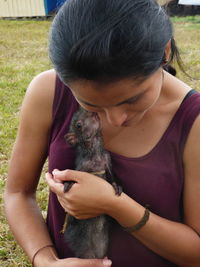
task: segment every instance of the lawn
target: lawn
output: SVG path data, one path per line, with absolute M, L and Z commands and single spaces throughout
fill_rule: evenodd
M 48 32 L 51 21 L 16 21 L 0 20 L 0 111 L 0 266 L 6 267 L 9 266 L 31 266 L 28 262 L 26 256 L 23 254 L 21 249 L 17 246 L 7 225 L 3 210 L 2 196 L 6 177 L 8 161 L 10 156 L 11 150 L 16 134 L 18 122 L 18 117 L 21 103 L 27 87 L 32 78 L 37 74 L 51 67 L 48 57 L 47 46 Z M 177 18 L 173 18 L 175 26 L 175 37 L 177 41 L 185 67 L 187 73 L 195 79 L 189 78 L 178 70 L 178 76 L 192 87 L 200 91 L 200 80 L 197 80 L 200 76 L 200 16 L 195 17 Z M 47 189 L 45 185 L 43 176 L 39 186 L 38 195 L 38 199 L 42 211 L 45 217 L 47 200 Z

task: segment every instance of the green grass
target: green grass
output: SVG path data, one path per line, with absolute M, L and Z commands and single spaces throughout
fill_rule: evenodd
M 194 21 L 190 18 L 192 17 L 178 18 L 174 23 L 175 27 L 175 38 L 180 51 L 181 56 L 184 63 L 186 72 L 193 78 L 195 79 L 192 80 L 190 79 L 181 72 L 178 73 L 178 77 L 187 83 L 193 88 L 199 90 L 200 90 L 200 40 L 200 16 L 195 16 Z M 181 21 L 181 23 L 178 22 Z
M 52 67 L 48 59 L 47 46 L 47 42 L 48 30 L 50 25 L 50 21 L 16 21 L 0 20 L 0 86 L 0 266 L 6 267 L 9 266 L 31 266 L 28 262 L 26 257 L 14 240 L 5 219 L 3 208 L 2 196 L 6 178 L 8 161 L 13 143 L 16 135 L 20 106 L 27 87 L 32 78 L 37 74 Z M 200 37 L 200 15 L 194 18 L 188 17 L 182 18 L 173 18 L 175 25 L 175 34 L 177 42 L 180 48 L 181 55 L 186 67 L 186 70 L 191 76 L 200 78 L 200 47 L 199 43 Z M 46 214 L 47 196 L 47 188 L 43 179 L 42 179 L 39 186 L 38 195 L 39 204 L 44 215 Z M 178 76 L 192 87 L 200 91 L 200 80 L 191 80 L 179 71 Z
M 192 16 L 180 17 L 174 16 L 172 19 L 173 22 L 176 23 L 190 23 L 194 24 L 196 23 L 200 23 L 200 16 L 195 15 L 197 16 Z

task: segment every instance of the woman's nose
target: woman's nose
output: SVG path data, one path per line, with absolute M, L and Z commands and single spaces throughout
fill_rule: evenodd
M 105 111 L 107 120 L 110 125 L 115 126 L 122 126 L 123 124 L 127 119 L 127 115 L 125 111 L 120 109 L 119 107 L 114 107 L 110 108 L 103 110 Z

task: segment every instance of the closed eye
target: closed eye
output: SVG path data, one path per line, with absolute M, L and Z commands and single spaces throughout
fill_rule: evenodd
M 144 96 L 145 91 L 143 91 L 143 92 L 137 95 L 123 101 L 114 105 L 115 106 L 120 106 L 126 104 L 132 104 L 136 102 L 140 99 L 143 94 Z M 83 105 L 87 105 L 87 106 L 97 110 L 103 108 L 101 107 L 100 106 L 89 103 L 80 99 L 77 99 L 77 101 Z
M 133 97 L 117 105 L 118 107 L 118 105 L 127 104 L 132 104 L 137 102 L 141 97 L 141 95 L 140 95 Z

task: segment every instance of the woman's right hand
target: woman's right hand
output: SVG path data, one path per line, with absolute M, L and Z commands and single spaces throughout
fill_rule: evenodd
M 52 267 L 104 267 L 108 266 L 107 267 L 111 266 L 112 262 L 106 258 L 104 259 L 87 259 L 73 258 L 61 259 L 55 258 L 47 262 L 44 262 L 44 258 L 38 257 L 35 261 L 34 267 L 47 267 L 45 266 Z
M 55 261 L 50 265 L 48 266 L 57 267 L 103 267 L 107 266 L 107 267 L 111 266 L 111 261 L 107 259 L 86 259 L 72 258 L 69 258 L 65 259 L 59 259 Z

